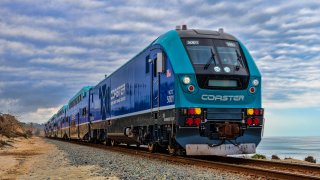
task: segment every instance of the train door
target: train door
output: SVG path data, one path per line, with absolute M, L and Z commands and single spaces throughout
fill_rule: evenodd
M 159 98 L 158 94 L 159 88 L 158 78 L 158 74 L 156 70 L 157 68 L 157 60 L 156 53 L 151 53 L 149 57 L 150 57 L 149 61 L 150 65 L 150 74 L 151 82 L 150 91 L 151 89 L 150 96 L 150 103 L 151 115 L 152 119 L 157 119 L 158 113 L 153 111 L 157 108 L 159 103 Z
M 77 136 L 79 140 L 80 138 L 80 113 L 78 112 L 76 116 L 77 124 Z
M 68 131 L 69 135 L 69 140 L 71 137 L 71 127 L 72 123 L 71 114 L 68 118 L 69 132 Z
M 61 118 L 60 123 L 60 138 L 64 137 L 63 136 L 63 132 L 62 127 L 63 129 L 63 120 L 65 119 Z
M 154 119 L 158 119 L 158 115 L 160 110 L 160 73 L 162 73 L 164 68 L 164 59 L 163 54 L 161 50 L 158 50 L 156 51 L 150 55 L 150 59 L 151 79 L 151 103 L 150 101 L 151 107 L 151 111 Z
M 160 108 L 160 73 L 163 72 L 164 60 L 163 55 L 160 49 L 161 48 L 157 49 L 154 49 L 149 56 L 150 77 L 150 98 L 151 120 L 152 120 L 154 124 L 150 126 L 148 126 L 148 133 L 150 133 L 150 137 L 148 140 L 148 147 L 149 151 L 154 152 L 156 148 L 159 138 L 161 135 L 161 127 L 158 123 Z
M 153 96 L 152 103 L 152 108 L 157 108 L 158 106 L 159 98 L 158 94 L 159 90 L 159 83 L 158 74 L 156 70 L 157 68 L 157 59 L 156 57 L 153 61 L 153 65 L 152 72 L 153 70 L 152 77 L 152 86 L 151 84 L 152 90 L 152 98 Z

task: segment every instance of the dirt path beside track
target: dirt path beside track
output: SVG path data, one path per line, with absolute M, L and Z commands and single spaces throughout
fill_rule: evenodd
M 232 179 L 251 179 L 249 175 L 226 171 L 219 169 L 205 168 L 198 166 L 173 163 L 167 161 L 163 161 L 155 159 L 146 158 L 139 156 L 130 155 L 119 152 L 110 151 L 93 147 L 85 146 L 67 142 L 49 139 L 44 139 L 36 137 L 29 139 L 16 139 L 12 145 L 14 147 L 7 147 L 0 149 L 0 180 L 5 179 L 49 180 L 56 179 L 106 179 L 110 180 L 117 179 Z
M 34 137 L 29 139 L 21 138 L 14 140 L 13 147 L 7 147 L 0 149 L 0 179 L 116 179 L 112 177 L 107 178 L 105 177 L 100 177 L 94 174 L 95 170 L 99 168 L 92 165 L 82 166 L 71 166 L 68 159 L 62 151 L 58 150 L 56 146 L 52 144 L 47 143 L 44 139 L 38 137 Z

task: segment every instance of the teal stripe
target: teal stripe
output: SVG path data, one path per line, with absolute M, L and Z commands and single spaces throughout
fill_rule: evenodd
M 172 30 L 168 32 L 159 37 L 158 39 L 153 42 L 153 44 L 158 44 L 162 46 L 162 47 L 165 51 L 170 59 L 173 69 L 175 74 L 194 74 L 194 70 L 192 66 L 186 51 L 177 32 L 174 30 Z
M 239 41 L 238 41 L 242 49 L 247 61 L 247 63 L 249 67 L 250 72 L 250 76 L 261 77 L 261 75 L 256 64 L 255 63 L 255 62 L 245 46 Z

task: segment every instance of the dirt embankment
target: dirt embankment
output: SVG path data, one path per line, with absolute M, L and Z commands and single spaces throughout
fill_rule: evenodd
M 0 179 L 12 180 L 17 179 L 25 180 L 42 179 L 90 179 L 94 180 L 103 179 L 118 179 L 113 177 L 102 177 L 95 173 L 94 173 L 99 166 L 88 165 L 82 166 L 72 166 L 65 153 L 57 148 L 54 144 L 47 143 L 45 139 L 38 137 L 27 138 L 16 138 L 15 142 L 12 147 L 8 147 L 0 149 Z
M 46 142 L 43 138 L 32 136 L 32 131 L 36 136 L 38 131 L 42 128 L 41 125 L 34 123 L 25 124 L 18 121 L 14 116 L 7 114 L 0 114 L 0 180 L 5 179 L 83 179 L 108 179 L 110 178 L 102 178 L 91 173 L 96 167 L 92 166 L 83 166 L 79 167 L 71 166 L 68 160 L 63 152 L 57 149 L 57 147 Z
M 32 131 L 29 129 L 24 127 L 22 123 L 18 121 L 15 117 L 9 114 L 0 114 L 0 148 L 6 145 L 11 146 L 14 140 L 13 138 L 23 137 L 26 138 L 30 137 L 32 135 Z

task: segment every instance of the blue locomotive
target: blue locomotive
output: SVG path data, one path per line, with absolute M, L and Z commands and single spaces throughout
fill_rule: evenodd
M 254 153 L 257 146 L 261 140 L 264 120 L 263 115 L 265 111 L 261 107 L 261 76 L 255 63 L 245 46 L 241 42 L 231 35 L 226 33 L 221 29 L 217 31 L 188 29 L 183 25 L 160 36 L 141 52 L 95 86 L 87 86 L 82 89 L 46 123 L 45 130 L 47 136 L 71 139 L 78 139 L 99 142 L 104 142 L 111 145 L 122 143 L 127 144 L 146 145 L 151 152 L 166 148 L 171 154 L 204 155 L 224 155 Z

